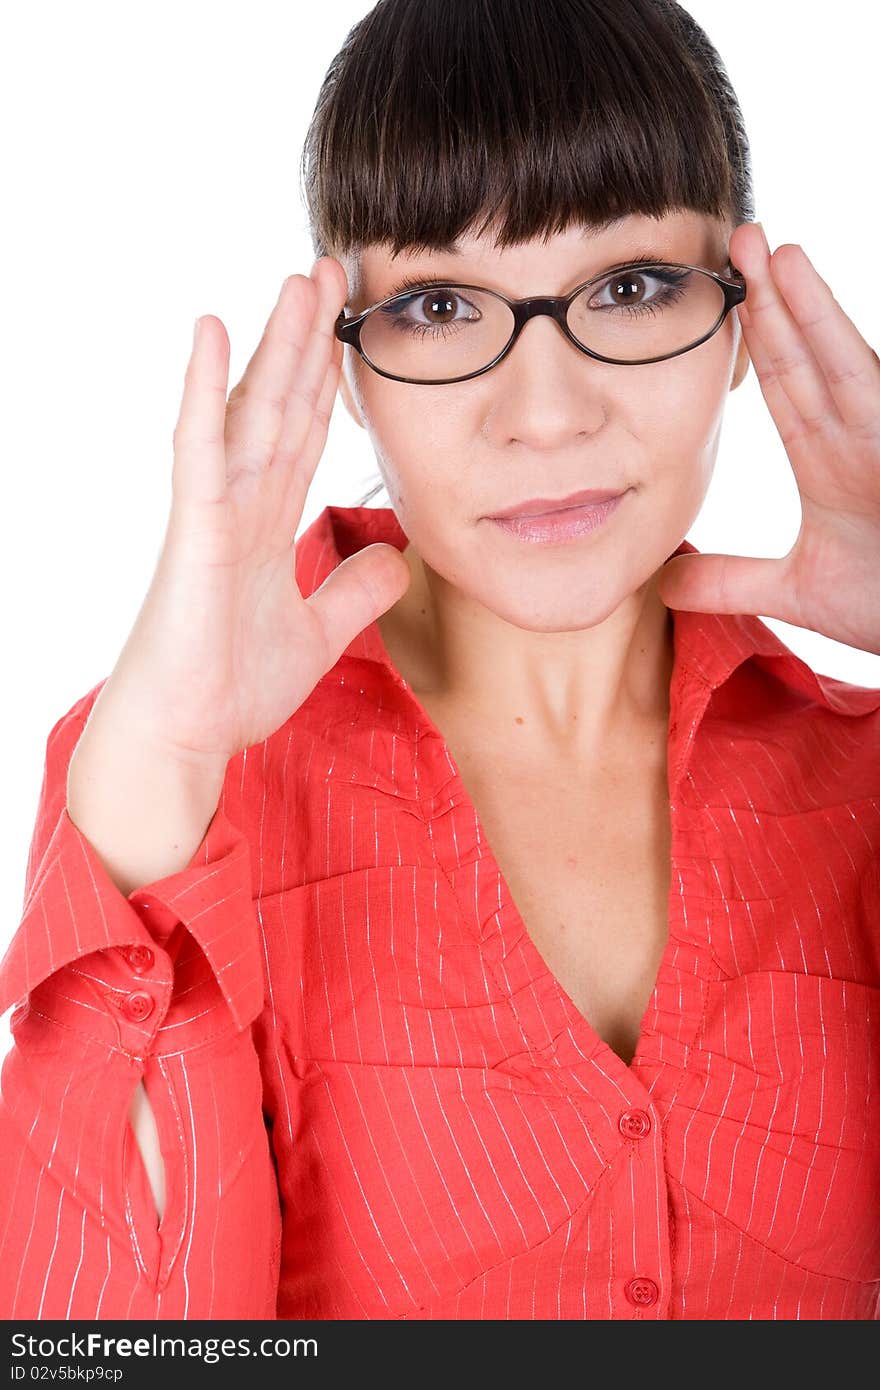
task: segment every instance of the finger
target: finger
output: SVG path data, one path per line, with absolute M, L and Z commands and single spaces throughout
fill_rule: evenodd
M 296 455 L 296 467 L 287 470 L 285 485 L 281 493 L 281 499 L 277 504 L 277 523 L 275 529 L 279 548 L 290 546 L 300 522 L 308 492 L 325 444 L 337 389 L 344 343 L 337 339 L 313 416 L 311 426 Z M 279 478 L 285 476 L 279 468 Z M 278 448 L 285 447 L 280 440 Z
M 796 625 L 802 625 L 791 581 L 787 558 L 746 557 L 712 553 L 705 553 L 695 556 L 677 557 L 664 565 L 657 575 L 657 592 L 668 608 L 724 614 L 743 614 L 774 617 Z
M 319 621 L 329 669 L 360 632 L 396 602 L 406 591 L 411 581 L 411 573 L 408 564 L 396 547 L 385 543 L 374 543 L 345 558 L 306 601 Z
M 778 248 L 771 259 L 776 281 L 789 308 L 804 334 L 823 373 L 840 415 L 848 425 L 860 431 L 877 428 L 880 423 L 880 360 L 835 298 L 829 285 L 819 275 L 801 246 L 797 244 L 787 244 Z
M 745 303 L 738 305 L 736 311 L 743 330 L 751 362 L 755 370 L 761 391 L 784 445 L 789 450 L 809 435 L 810 430 L 797 410 L 788 398 L 781 381 L 772 371 L 769 356 L 758 332 L 750 318 Z
M 313 427 L 326 434 L 338 379 L 337 362 L 342 360 L 338 350 L 343 346 L 335 332 L 336 320 L 347 291 L 344 274 L 338 264 L 335 272 L 326 262 L 331 258 L 322 258 L 316 265 L 313 272 L 318 293 L 318 299 L 308 344 L 288 385 L 288 399 L 273 458 L 281 467 L 298 465 Z
M 259 343 L 240 380 L 228 395 L 225 437 L 229 473 L 244 469 L 262 470 L 271 459 L 283 421 L 291 381 L 295 378 L 310 341 L 318 301 L 317 288 L 310 276 L 292 275 L 284 281 Z
M 771 273 L 769 247 L 761 231 L 746 238 L 742 235 L 737 244 L 736 263 L 746 276 L 747 293 L 744 329 L 749 344 L 748 325 L 752 325 L 763 343 L 763 383 L 778 383 L 803 422 L 803 433 L 834 430 L 841 422 L 837 407 L 820 366 L 788 307 Z
M 192 350 L 186 371 L 180 409 L 173 436 L 174 461 L 172 472 L 172 495 L 175 502 L 212 503 L 222 498 L 226 490 L 226 460 L 224 436 L 230 351 L 229 338 L 221 321 L 212 315 L 204 315 L 198 321 Z
M 313 412 L 310 426 L 305 438 L 299 445 L 298 464 L 295 474 L 295 485 L 303 500 L 311 483 L 325 444 L 338 389 L 344 346 L 341 340 L 336 339 L 332 348 L 323 383 Z M 283 438 L 286 428 L 285 424 L 279 446 L 283 447 Z

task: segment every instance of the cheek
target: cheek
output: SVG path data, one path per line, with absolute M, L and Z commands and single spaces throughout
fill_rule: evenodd
M 358 375 L 358 395 L 365 424 L 391 500 L 400 521 L 409 534 L 408 522 L 417 523 L 419 517 L 430 516 L 437 525 L 443 515 L 455 511 L 455 497 L 461 510 L 460 494 L 463 423 L 460 411 L 456 412 L 448 398 L 441 400 L 431 388 L 395 382 L 380 377 L 363 366 Z
M 626 429 L 635 447 L 633 477 L 639 481 L 628 527 L 618 533 L 620 556 L 631 561 L 631 573 L 640 573 L 647 562 L 649 569 L 655 569 L 688 531 L 699 514 L 712 479 L 724 410 L 729 396 L 730 358 L 722 343 L 715 350 L 712 341 L 680 359 L 647 367 L 633 394 L 634 406 L 626 412 Z
M 713 339 L 699 349 L 662 367 L 658 363 L 645 371 L 656 371 L 657 375 L 645 375 L 633 396 L 637 403 L 630 417 L 630 427 L 640 440 L 655 468 L 662 467 L 665 460 L 678 466 L 697 465 L 708 457 L 713 458 L 717 446 L 719 429 L 729 396 L 730 359 L 727 353 L 713 348 Z

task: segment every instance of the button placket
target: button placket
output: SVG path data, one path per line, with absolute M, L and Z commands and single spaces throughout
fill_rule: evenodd
M 612 1203 L 614 1264 L 621 1277 L 615 1281 L 614 1316 L 622 1318 L 663 1318 L 671 1272 L 669 1213 L 665 1182 L 662 1125 L 652 1103 L 651 1094 L 641 1083 L 637 1074 L 626 1078 L 626 1084 L 620 1086 L 618 1099 L 624 1105 L 608 1117 L 618 1136 L 619 1179 L 612 1191 L 619 1200 Z M 634 1220 L 638 1228 L 635 1239 L 632 1230 Z M 643 1215 L 644 1220 L 636 1220 L 636 1213 Z

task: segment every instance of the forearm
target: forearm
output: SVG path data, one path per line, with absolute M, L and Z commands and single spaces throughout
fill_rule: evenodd
M 51 735 L 28 866 L 23 916 L 0 968 L 0 1014 L 13 1003 L 12 1048 L 3 1063 L 0 1090 L 0 1317 L 272 1317 L 277 1286 L 280 1213 L 274 1168 L 262 1112 L 261 1076 L 250 1025 L 262 1006 L 261 959 L 246 839 L 222 814 L 223 769 L 185 768 L 136 752 L 135 742 L 81 721 L 89 702 L 82 701 Z

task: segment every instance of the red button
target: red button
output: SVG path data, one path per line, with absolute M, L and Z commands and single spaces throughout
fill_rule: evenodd
M 122 1001 L 121 1007 L 126 1016 L 134 1021 L 141 1021 L 148 1017 L 154 1008 L 154 999 L 149 993 L 137 991 L 129 994 Z
M 155 962 L 154 952 L 148 946 L 141 944 L 135 944 L 125 950 L 125 956 L 129 963 L 136 972 L 141 973 L 148 971 L 152 968 Z
M 659 1287 L 651 1278 L 636 1278 L 629 1281 L 625 1287 L 625 1293 L 628 1300 L 637 1307 L 654 1305 L 659 1296 Z
M 639 1139 L 644 1137 L 651 1131 L 651 1118 L 645 1110 L 639 1109 L 632 1109 L 621 1113 L 618 1123 L 620 1131 L 626 1139 Z

